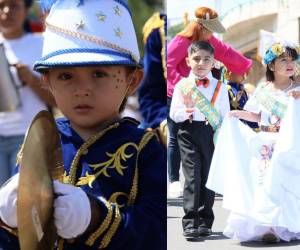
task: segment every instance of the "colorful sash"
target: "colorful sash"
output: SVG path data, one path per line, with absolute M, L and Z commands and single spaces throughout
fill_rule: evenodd
M 179 88 L 183 95 L 186 95 L 191 94 L 192 100 L 196 102 L 195 107 L 197 108 L 203 113 L 206 118 L 208 122 L 212 127 L 215 132 L 221 125 L 222 121 L 222 117 L 213 105 L 215 101 L 221 85 L 221 82 L 218 82 L 216 89 L 215 89 L 213 97 L 211 102 L 207 99 L 189 79 L 183 79 L 179 84 Z
M 259 103 L 265 107 L 268 111 L 282 119 L 284 115 L 287 108 L 287 105 L 284 104 L 280 102 L 270 94 L 270 92 L 268 88 L 265 88 L 269 85 L 264 83 L 258 85 L 253 97 L 257 99 Z

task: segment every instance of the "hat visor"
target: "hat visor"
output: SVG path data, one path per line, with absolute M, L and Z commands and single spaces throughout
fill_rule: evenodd
M 49 68 L 68 67 L 84 66 L 95 65 L 119 65 L 134 66 L 141 67 L 141 65 L 132 59 L 129 55 L 107 50 L 91 49 L 80 50 L 76 49 L 71 49 L 69 50 L 65 50 L 57 51 L 54 53 L 46 56 L 41 59 L 34 64 L 34 70 L 40 72 L 44 71 L 44 70 Z
M 201 21 L 201 22 L 205 28 L 212 32 L 219 33 L 225 33 L 226 31 L 225 27 L 222 24 L 219 20 L 218 18 L 214 18 L 216 19 L 202 20 Z

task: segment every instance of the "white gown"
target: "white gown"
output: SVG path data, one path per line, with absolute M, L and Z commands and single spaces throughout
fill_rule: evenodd
M 281 122 L 279 133 L 267 132 L 255 132 L 236 118 L 225 117 L 219 135 L 213 158 L 207 183 L 208 188 L 223 195 L 223 207 L 231 212 L 228 219 L 224 234 L 229 237 L 242 241 L 261 240 L 262 235 L 271 231 L 283 240 L 288 241 L 295 239 L 300 239 L 300 117 L 300 101 L 287 96 L 286 92 L 273 90 L 272 94 L 278 100 L 289 105 Z M 259 104 L 255 98 L 250 98 L 245 107 L 246 110 L 262 114 L 261 125 L 267 126 L 276 122 L 276 118 Z

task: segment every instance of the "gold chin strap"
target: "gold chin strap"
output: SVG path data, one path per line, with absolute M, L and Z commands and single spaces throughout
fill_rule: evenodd
M 137 69 L 136 67 L 133 73 L 132 74 L 132 78 L 131 76 L 130 82 L 126 89 L 124 93 L 124 95 L 118 107 L 118 110 L 120 110 L 120 108 L 124 100 L 127 96 L 127 94 L 131 85 L 135 75 L 137 71 Z

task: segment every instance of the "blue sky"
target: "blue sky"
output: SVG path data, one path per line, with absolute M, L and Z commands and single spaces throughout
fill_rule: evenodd
M 166 0 L 167 8 L 168 19 L 170 20 L 171 24 L 172 25 L 177 22 L 181 22 L 183 18 L 183 14 L 184 12 L 188 12 L 189 13 L 189 17 L 192 19 L 195 8 L 203 6 L 209 7 L 217 10 L 218 12 L 221 16 L 228 12 L 231 9 L 240 5 L 249 2 L 258 1 L 260 0 Z

